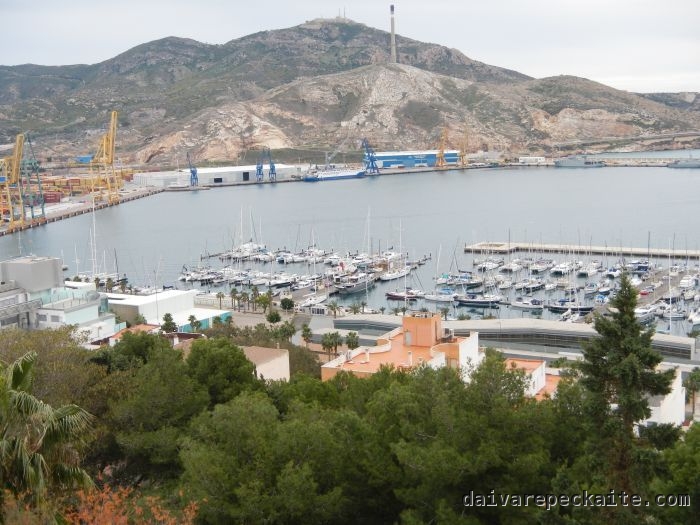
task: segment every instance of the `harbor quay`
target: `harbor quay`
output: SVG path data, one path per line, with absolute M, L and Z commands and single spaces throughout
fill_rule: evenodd
M 147 187 L 145 188 L 135 188 L 126 193 L 120 195 L 119 201 L 113 203 L 102 201 L 92 203 L 91 195 L 85 195 L 76 200 L 47 207 L 45 215 L 46 216 L 34 221 L 30 221 L 23 225 L 12 230 L 8 230 L 0 228 L 0 237 L 17 232 L 45 225 L 54 222 L 113 206 L 157 194 L 163 192 L 162 188 Z

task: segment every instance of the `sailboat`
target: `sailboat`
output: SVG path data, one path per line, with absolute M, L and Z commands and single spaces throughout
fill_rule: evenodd
M 448 287 L 444 287 L 439 289 L 437 288 L 430 293 L 426 293 L 424 297 L 425 301 L 448 303 L 452 303 L 458 295 L 452 288 Z M 436 262 L 436 273 L 435 280 L 437 281 L 438 278 L 439 264 L 441 253 L 441 247 L 440 245 Z

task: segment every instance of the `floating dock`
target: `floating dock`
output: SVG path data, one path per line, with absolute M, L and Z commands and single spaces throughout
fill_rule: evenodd
M 647 257 L 668 257 L 688 259 L 700 259 L 700 250 L 644 248 L 613 246 L 589 246 L 558 244 L 524 243 L 511 242 L 482 242 L 464 246 L 464 253 L 481 254 L 509 254 L 525 252 L 544 253 L 559 253 L 585 255 L 618 256 Z

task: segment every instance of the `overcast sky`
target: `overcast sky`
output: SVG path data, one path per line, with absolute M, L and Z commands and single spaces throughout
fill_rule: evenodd
M 562 74 L 569 74 L 592 79 L 617 88 L 637 92 L 700 91 L 700 0 L 396 0 L 396 31 L 401 36 L 456 48 L 472 59 L 515 70 L 537 78 Z M 125 0 L 106 2 L 99 0 L 0 0 L 0 17 L 3 23 L 0 33 L 0 65 L 14 65 L 28 63 L 55 65 L 102 62 L 140 44 L 168 36 L 185 37 L 212 44 L 220 44 L 258 31 L 290 27 L 318 17 L 330 18 L 340 15 L 376 28 L 389 31 L 389 1 L 365 0 L 259 0 Z

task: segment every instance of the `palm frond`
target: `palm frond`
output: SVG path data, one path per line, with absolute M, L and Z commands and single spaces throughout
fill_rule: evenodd
M 37 356 L 36 352 L 28 352 L 9 365 L 7 367 L 5 371 L 8 385 L 10 389 L 27 391 L 31 387 L 33 366 Z

